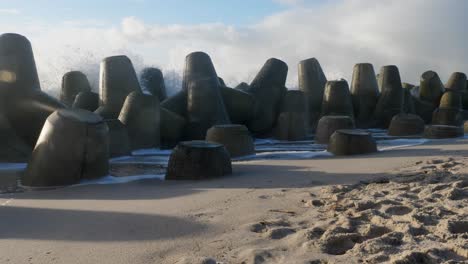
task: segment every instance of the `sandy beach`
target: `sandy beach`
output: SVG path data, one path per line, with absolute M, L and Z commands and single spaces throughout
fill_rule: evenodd
M 468 139 L 432 141 L 422 145 L 385 151 L 376 154 L 351 157 L 331 157 L 297 160 L 259 160 L 234 163 L 232 176 L 207 181 L 191 182 L 176 182 L 153 179 L 122 184 L 77 186 L 51 190 L 4 194 L 0 195 L 0 263 L 291 263 L 462 263 L 468 259 L 467 217 L 468 213 L 467 182 Z

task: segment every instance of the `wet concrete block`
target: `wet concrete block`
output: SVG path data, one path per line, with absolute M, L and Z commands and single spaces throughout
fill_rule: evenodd
M 425 139 L 426 138 L 433 139 L 454 138 L 461 137 L 464 135 L 464 131 L 463 127 L 456 126 L 438 125 L 428 125 L 430 126 L 426 126 L 424 134 Z
M 233 125 L 218 125 L 211 128 L 207 131 L 206 141 L 218 143 L 224 145 L 226 149 L 229 153 L 231 157 L 238 157 L 243 156 L 250 155 L 255 153 L 254 141 L 247 128 L 243 125 L 231 124 Z
M 304 140 L 307 136 L 307 116 L 305 112 L 282 112 L 278 117 L 277 123 L 273 131 L 273 137 L 279 140 L 292 141 Z
M 316 131 L 315 138 L 316 143 L 321 144 L 328 144 L 331 135 L 336 131 L 342 129 L 353 129 L 355 126 L 353 120 L 348 116 L 324 116 L 319 120 Z
M 188 141 L 179 143 L 170 155 L 166 176 L 166 180 L 200 180 L 219 177 L 233 173 L 230 156 L 226 149 L 223 145 L 211 142 L 203 141 Z
M 424 133 L 425 123 L 423 119 L 417 115 L 411 114 L 399 114 L 394 116 L 389 127 L 388 134 L 392 136 L 405 136 L 420 135 Z
M 335 155 L 340 156 L 367 154 L 377 152 L 376 142 L 370 133 L 359 130 L 337 130 L 330 138 L 329 144 L 327 150 Z

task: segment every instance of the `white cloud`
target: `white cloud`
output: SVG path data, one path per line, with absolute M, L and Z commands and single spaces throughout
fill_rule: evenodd
M 21 13 L 19 9 L 12 9 L 14 8 L 8 9 L 4 9 L 0 8 L 0 14 L 13 15 L 19 15 Z
M 129 55 L 138 70 L 145 65 L 157 65 L 166 70 L 182 70 L 185 56 L 192 51 L 202 50 L 211 55 L 219 75 L 231 85 L 251 80 L 266 60 L 273 56 L 288 62 L 290 72 L 287 85 L 295 86 L 297 82 L 297 65 L 300 60 L 312 57 L 318 58 L 328 78 L 343 77 L 350 81 L 353 64 L 360 62 L 373 62 L 377 72 L 380 66 L 391 64 L 398 65 L 404 81 L 417 82 L 421 73 L 429 69 L 437 71 L 446 80 L 450 73 L 456 71 L 468 72 L 468 35 L 465 12 L 468 8 L 468 1 L 448 0 L 386 0 L 378 1 L 356 0 L 331 1 L 326 5 L 295 8 L 263 18 L 258 23 L 243 27 L 236 27 L 219 23 L 191 25 L 158 25 L 148 24 L 136 17 L 124 18 L 120 25 L 108 26 L 75 25 L 68 23 L 52 26 L 35 22 L 22 25 L 0 25 L 2 29 L 22 33 L 29 37 L 33 45 L 44 89 L 58 89 L 61 75 L 68 70 L 76 69 L 85 71 L 96 86 L 99 61 L 104 57 L 121 53 Z

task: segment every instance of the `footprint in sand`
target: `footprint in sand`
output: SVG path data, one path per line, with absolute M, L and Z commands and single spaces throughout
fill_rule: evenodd
M 262 221 L 258 223 L 252 224 L 249 228 L 250 231 L 256 233 L 264 233 L 268 231 L 273 228 L 278 227 L 289 227 L 290 225 L 290 223 L 286 221 L 282 220 L 275 220 L 271 221 Z
M 385 213 L 391 215 L 395 215 L 399 216 L 408 214 L 412 212 L 414 210 L 406 206 L 390 206 L 384 210 Z
M 275 239 L 275 240 L 284 238 L 292 234 L 296 233 L 296 231 L 294 229 L 290 228 L 276 228 L 278 229 L 273 229 L 269 231 L 268 237 L 271 239 Z

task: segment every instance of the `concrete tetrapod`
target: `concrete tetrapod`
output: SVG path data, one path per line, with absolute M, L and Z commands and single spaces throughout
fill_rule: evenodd
M 187 91 L 191 82 L 196 80 L 203 79 L 209 79 L 214 78 L 213 82 L 217 82 L 216 83 L 218 87 L 220 85 L 218 77 L 215 68 L 209 55 L 203 52 L 194 52 L 187 55 L 185 59 L 185 64 L 183 76 L 182 87 L 182 91 Z
M 255 97 L 255 103 L 254 118 L 248 123 L 248 127 L 251 132 L 261 136 L 270 133 L 276 121 L 280 110 L 281 100 L 286 91 L 285 84 L 288 71 L 288 67 L 286 63 L 280 60 L 271 57 L 264 65 L 253 81 L 251 82 L 249 92 Z
M 207 79 L 202 79 L 191 81 L 188 87 L 187 108 L 188 115 L 187 138 L 191 140 L 198 139 L 204 140 L 206 136 L 206 131 L 214 125 L 229 124 L 230 122 L 221 94 L 217 78 L 209 78 Z
M 81 92 L 77 94 L 71 108 L 75 108 L 87 110 L 93 112 L 99 107 L 99 95 L 96 93 L 89 91 L 85 91 L 87 92 Z
M 234 89 L 243 91 L 248 93 L 250 88 L 249 84 L 245 83 L 246 82 L 241 82 L 241 83 L 237 85 Z
M 174 95 L 161 102 L 161 107 L 166 109 L 183 117 L 187 117 L 187 91 L 181 91 L 178 92 Z
M 143 90 L 145 90 L 151 93 L 152 95 L 157 96 L 160 102 L 165 100 L 167 97 L 165 84 L 163 74 L 161 70 L 157 68 L 147 67 L 149 68 L 144 68 L 140 74 L 140 82 Z
M 282 112 L 278 117 L 275 128 L 274 127 L 273 134 L 274 138 L 279 140 L 292 141 L 304 140 L 307 136 L 307 119 L 305 113 L 295 112 Z
M 462 91 L 466 91 L 467 83 L 467 78 L 466 74 L 459 72 L 455 72 L 450 76 L 449 80 L 446 85 L 446 89 L 448 90 L 462 92 Z
M 378 127 L 387 128 L 390 124 L 392 118 L 403 111 L 404 96 L 403 91 L 401 80 L 398 68 L 395 66 L 392 65 L 388 66 L 382 66 L 380 73 L 381 91 L 381 95 L 376 106 L 374 114 L 375 122 Z
M 307 102 L 307 113 L 309 120 L 309 124 L 314 130 L 316 126 L 321 114 L 322 108 L 322 104 L 323 96 L 327 79 L 322 69 L 320 64 L 316 58 L 312 58 L 301 61 L 298 66 L 298 81 L 299 89 L 305 93 Z
M 24 173 L 21 178 L 22 185 L 38 187 L 59 186 L 74 184 L 78 182 L 82 179 L 91 179 L 108 175 L 109 165 L 108 127 L 100 116 L 89 111 L 78 109 L 60 109 L 48 117 L 45 123 L 39 139 L 33 151 L 31 159 Z
M 413 97 L 413 100 L 415 107 L 416 114 L 420 116 L 424 121 L 427 125 L 428 124 L 432 122 L 432 117 L 433 113 L 436 108 L 436 106 L 434 106 L 432 102 L 429 102 Z
M 56 99 L 42 92 L 40 86 L 33 53 L 31 45 L 27 38 L 18 34 L 9 33 L 0 35 L 0 97 L 3 101 L 3 113 L 18 137 L 22 139 L 32 149 L 35 145 L 45 120 L 54 111 L 65 106 Z
M 287 90 L 281 102 L 280 112 L 289 112 L 306 113 L 307 107 L 307 99 L 304 92 L 303 92 L 299 90 Z
M 432 120 L 432 124 L 435 125 L 462 126 L 464 120 L 463 117 L 463 113 L 460 109 L 448 108 L 437 108 L 433 113 Z
M 388 132 L 389 136 L 402 136 L 423 135 L 425 127 L 425 123 L 423 119 L 417 115 L 411 114 L 402 114 L 394 115 L 390 124 Z
M 315 138 L 316 143 L 323 144 L 328 144 L 331 135 L 336 131 L 342 129 L 352 129 L 355 127 L 352 119 L 348 116 L 323 116 L 319 121 L 317 127 Z
M 20 90 L 24 91 L 37 90 L 41 89 L 32 48 L 31 44 L 27 38 L 21 35 L 13 33 L 8 33 L 0 35 L 0 89 L 6 88 L 13 90 Z
M 8 120 L 5 116 L 0 109 L 0 162 L 27 162 L 33 149 L 20 138 L 18 136 Z
M 161 107 L 161 125 L 160 129 L 161 137 L 161 146 L 164 148 L 172 148 L 176 146 L 179 141 L 183 138 L 185 129 L 187 123 L 185 118 L 177 114 L 166 109 Z
M 114 56 L 103 59 L 100 66 L 100 107 L 95 112 L 99 114 L 106 119 L 114 119 L 118 117 L 128 94 L 134 91 L 142 92 L 141 91 L 138 80 L 134 69 L 132 63 L 128 57 L 123 55 L 119 56 Z
M 439 125 L 444 125 L 461 126 L 463 123 L 462 102 L 461 92 L 456 90 L 447 90 L 443 95 L 440 101 L 439 107 L 433 112 L 432 119 L 432 124 Z
M 361 63 L 354 66 L 353 77 L 351 84 L 351 93 L 354 110 L 355 119 L 358 127 L 370 127 L 372 120 L 374 111 L 380 94 L 373 66 L 369 63 Z
M 250 94 L 241 90 L 238 90 L 223 86 L 220 86 L 221 95 L 223 99 L 224 104 L 229 117 L 232 123 L 239 124 L 245 124 L 253 118 L 255 106 L 255 98 Z
M 232 166 L 230 156 L 226 149 L 223 145 L 216 143 L 204 141 L 185 141 L 178 144 L 171 153 L 166 174 L 166 180 L 200 180 L 204 179 L 224 176 L 232 173 Z
M 144 94 L 140 92 L 132 92 L 127 96 L 121 112 L 118 119 L 124 124 L 127 129 L 130 142 L 131 150 L 150 148 L 156 148 L 160 146 L 160 106 L 158 98 L 154 96 Z
M 441 97 L 444 92 L 444 86 L 439 77 L 437 73 L 433 71 L 427 71 L 422 74 L 420 80 L 419 95 L 419 99 L 432 103 L 436 107 L 438 106 Z
M 339 79 L 341 80 L 328 81 L 326 85 L 323 99 L 322 108 L 322 116 L 331 115 L 346 115 L 352 118 L 354 117 L 354 112 L 351 95 L 347 81 L 343 79 Z
M 273 134 L 276 139 L 292 141 L 305 139 L 307 135 L 308 127 L 309 122 L 308 122 L 306 110 L 307 110 L 307 100 L 303 91 L 297 90 L 288 90 L 282 100 L 280 110 L 280 114 L 277 121 L 274 129 Z
M 434 139 L 452 138 L 461 137 L 464 135 L 464 131 L 463 127 L 458 126 L 436 125 L 430 125 L 425 127 L 424 136 L 425 138 Z
M 118 119 L 108 119 L 104 121 L 107 125 L 109 130 L 108 136 L 109 140 L 109 154 L 110 158 L 130 155 L 131 153 L 130 139 L 129 138 L 127 129 L 123 123 Z
M 250 155 L 255 153 L 254 141 L 247 128 L 243 125 L 232 124 L 234 125 L 218 125 L 214 126 L 207 131 L 206 141 L 218 143 L 223 145 L 229 153 L 231 157 L 238 157 L 243 156 Z
M 412 114 L 416 114 L 416 111 L 415 100 L 411 94 L 411 90 L 409 89 L 405 89 L 404 87 L 403 92 L 403 112 L 405 113 Z
M 338 130 L 330 137 L 329 144 L 327 150 L 335 155 L 341 156 L 344 155 L 355 155 L 373 153 L 378 151 L 377 149 L 376 142 L 370 133 L 359 130 Z
M 72 71 L 66 73 L 62 78 L 62 83 L 60 97 L 60 101 L 64 104 L 70 107 L 72 106 L 74 102 L 77 95 L 81 92 L 91 92 L 91 88 L 88 80 L 85 74 L 79 71 Z

